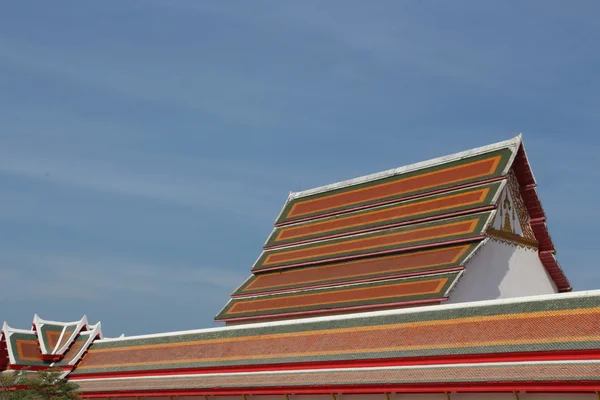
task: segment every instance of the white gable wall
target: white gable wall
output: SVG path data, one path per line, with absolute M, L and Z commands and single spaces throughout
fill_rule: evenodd
M 537 251 L 512 244 L 508 244 L 489 238 L 479 251 L 465 266 L 465 272 L 450 295 L 449 303 L 457 303 L 546 294 L 558 293 L 557 288 L 541 263 Z

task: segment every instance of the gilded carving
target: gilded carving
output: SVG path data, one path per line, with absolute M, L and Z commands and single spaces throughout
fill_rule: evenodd
M 494 241 L 509 245 L 515 247 L 527 249 L 537 251 L 539 245 L 537 241 L 533 239 L 526 238 L 519 235 L 501 230 L 497 230 L 490 227 L 487 231 L 487 236 L 489 237 Z
M 511 213 L 513 222 L 515 218 L 514 215 L 514 208 L 513 208 L 507 192 L 505 192 L 505 196 L 501 210 L 503 214 L 503 220 L 501 224 L 501 230 L 505 232 L 516 233 L 513 227 L 513 223 L 511 223 Z
M 511 196 L 513 200 L 513 212 L 516 208 L 517 219 L 518 218 L 521 228 L 524 237 L 532 240 L 536 239 L 533 231 L 530 224 L 530 217 L 522 199 L 517 179 L 511 170 L 508 177 L 508 188 L 510 192 Z

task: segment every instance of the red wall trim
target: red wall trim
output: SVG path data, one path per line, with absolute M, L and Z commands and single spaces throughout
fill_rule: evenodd
M 86 398 L 113 397 L 174 396 L 235 395 L 274 395 L 297 394 L 381 394 L 393 392 L 398 393 L 450 393 L 454 392 L 477 393 L 492 393 L 522 391 L 533 392 L 560 393 L 591 393 L 600 390 L 600 380 L 589 382 L 579 382 L 575 381 L 566 383 L 548 382 L 514 382 L 492 383 L 442 384 L 418 385 L 339 386 L 307 387 L 287 387 L 216 389 L 161 391 L 133 391 L 86 393 L 81 396 Z

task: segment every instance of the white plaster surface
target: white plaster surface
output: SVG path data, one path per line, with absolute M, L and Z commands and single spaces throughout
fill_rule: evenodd
M 503 243 L 490 239 L 466 265 L 464 274 L 450 295 L 449 303 L 458 303 L 509 298 L 558 293 L 556 287 L 542 264 L 536 251 Z

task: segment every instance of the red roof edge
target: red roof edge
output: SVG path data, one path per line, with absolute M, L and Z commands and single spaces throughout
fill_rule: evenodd
M 559 292 L 565 292 L 572 291 L 571 285 L 557 261 L 555 257 L 556 251 L 555 247 L 547 228 L 546 217 L 536 190 L 537 185 L 530 166 L 523 144 L 521 144 L 513 164 L 513 170 L 519 183 L 522 198 L 530 216 L 530 221 L 532 229 L 539 244 L 539 257 L 546 270 L 556 285 Z
M 57 362 L 61 360 L 62 356 L 63 355 L 55 354 L 42 354 L 41 356 L 42 360 L 47 361 Z
M 1 332 L 0 334 L 0 372 L 6 369 L 7 369 L 8 363 L 9 363 L 8 354 L 7 348 L 4 336 Z
M 166 390 L 109 391 L 82 393 L 82 398 L 99 398 L 103 399 L 116 397 L 121 398 L 151 397 L 158 396 L 163 397 L 209 396 L 284 395 L 288 394 L 299 395 L 363 394 L 387 394 L 391 393 L 412 394 L 420 394 L 481 393 L 510 393 L 521 392 L 544 393 L 562 393 L 597 394 L 600 389 L 600 383 L 596 381 L 532 381 L 517 382 L 505 381 L 500 382 L 430 383 L 417 384 L 341 385 L 299 386 L 285 386 L 259 388 L 255 387 L 191 389 Z

